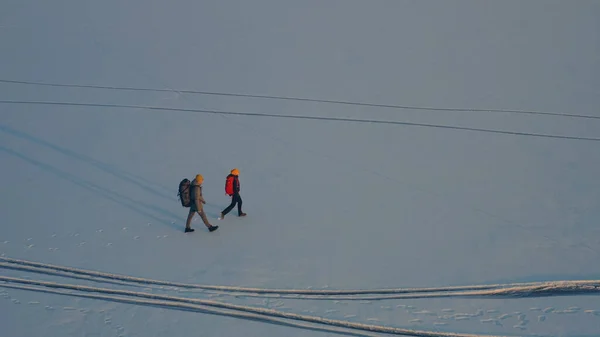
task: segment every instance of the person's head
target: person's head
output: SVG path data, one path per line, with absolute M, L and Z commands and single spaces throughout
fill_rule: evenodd
M 202 184 L 204 179 L 202 175 L 201 174 L 197 174 L 195 178 L 195 180 L 198 184 Z
M 239 170 L 236 168 L 235 168 L 231 170 L 231 174 L 237 176 L 239 176 Z

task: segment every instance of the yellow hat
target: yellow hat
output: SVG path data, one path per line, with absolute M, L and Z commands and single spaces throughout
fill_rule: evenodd
M 239 170 L 236 168 L 235 168 L 231 170 L 231 174 L 238 176 L 239 174 Z
M 195 178 L 195 179 L 198 183 L 202 183 L 204 179 L 202 175 L 201 174 L 197 174 Z

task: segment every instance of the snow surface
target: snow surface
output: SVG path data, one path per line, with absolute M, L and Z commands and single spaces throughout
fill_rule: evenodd
M 407 335 L 600 336 L 600 228 L 600 142 L 600 38 L 599 1 L 364 1 L 334 0 L 274 1 L 110 0 L 6 1 L 0 2 L 0 207 L 3 223 L 0 235 L 0 329 L 2 337 L 58 336 L 252 336 Z M 210 234 L 197 216 L 192 234 L 182 233 L 187 211 L 178 204 L 176 187 L 181 179 L 203 173 L 207 215 L 220 229 Z M 510 112 L 421 110 L 216 95 L 201 95 L 177 90 L 249 94 L 426 107 L 532 111 L 557 113 L 553 115 Z M 222 221 L 215 219 L 228 202 L 223 189 L 226 174 L 238 166 L 247 218 L 237 218 L 234 211 Z M 400 122 L 468 128 L 479 130 L 343 121 L 335 118 Z M 158 89 L 154 91 L 84 88 L 79 85 Z M 257 116 L 252 113 L 333 119 L 298 119 Z M 204 113 L 197 110 L 251 113 L 246 115 Z M 11 83 L 7 81 L 41 82 L 49 85 Z

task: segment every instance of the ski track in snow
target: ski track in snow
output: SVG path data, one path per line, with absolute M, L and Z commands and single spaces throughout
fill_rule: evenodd
M 350 290 L 320 289 L 269 289 L 180 283 L 128 276 L 9 258 L 4 256 L 0 260 L 0 268 L 30 273 L 51 275 L 70 279 L 141 288 L 143 292 L 103 288 L 0 276 L 0 288 L 13 288 L 143 305 L 156 306 L 177 310 L 187 310 L 261 321 L 274 324 L 281 324 L 292 327 L 361 336 L 375 336 L 367 332 L 387 333 L 418 336 L 488 336 L 484 335 L 415 330 L 391 327 L 390 324 L 398 323 L 398 319 L 366 316 L 367 324 L 351 321 L 359 317 L 358 312 L 345 311 L 350 300 L 360 304 L 373 305 L 372 300 L 379 300 L 403 298 L 458 297 L 462 296 L 521 297 L 552 296 L 578 294 L 596 294 L 600 292 L 600 281 L 592 280 L 541 282 L 425 288 L 365 289 Z M 409 317 L 404 321 L 410 326 L 428 324 L 438 327 L 474 320 L 486 325 L 490 324 L 511 328 L 516 332 L 527 330 L 531 321 L 541 324 L 546 321 L 549 315 L 581 314 L 588 316 L 600 316 L 600 311 L 572 306 L 566 308 L 544 307 L 529 307 L 531 318 L 526 313 L 518 312 L 502 313 L 496 309 L 478 310 L 474 313 L 457 312 L 454 308 L 444 308 L 438 312 L 417 308 L 412 305 L 379 305 L 382 312 L 404 311 Z M 263 301 L 252 306 L 232 304 L 224 302 L 151 293 L 156 290 L 167 292 L 203 294 L 210 299 L 225 296 L 241 299 L 256 297 L 264 297 Z M 314 316 L 301 315 L 289 312 L 290 307 L 286 306 L 285 300 L 329 300 L 335 308 L 321 310 L 315 309 L 301 310 Z M 22 305 L 21 301 L 2 290 L 0 297 L 10 299 L 14 305 Z M 42 306 L 39 301 L 26 301 L 27 305 Z M 79 310 L 73 307 L 61 307 L 66 311 Z M 50 305 L 46 305 L 44 310 L 57 310 Z M 339 317 L 345 320 L 330 319 L 326 317 Z M 83 313 L 87 313 L 89 309 L 78 309 Z M 327 327 L 313 326 L 316 324 L 327 325 Z M 110 326 L 111 319 L 104 322 Z
M 147 299 L 134 299 L 126 297 L 110 296 L 99 294 L 77 293 L 66 292 L 55 289 L 51 289 L 17 284 L 3 284 L 4 287 L 16 289 L 79 297 L 103 300 L 131 304 L 153 306 L 178 310 L 183 310 L 206 313 L 259 321 L 298 328 L 354 336 L 378 337 L 379 335 L 366 332 L 348 330 L 331 326 L 322 327 L 315 325 L 256 314 L 241 312 L 231 311 L 223 309 L 215 309 L 207 306 L 175 302 L 153 300 Z M 125 337 L 125 329 L 121 326 L 115 326 L 115 330 L 119 337 Z M 108 325 L 112 324 L 111 315 L 107 314 L 104 319 L 104 324 Z M 56 310 L 51 306 L 46 306 L 45 310 Z M 81 309 L 80 312 L 85 313 L 91 312 L 87 309 Z M 100 315 L 106 312 L 103 310 L 99 310 Z M 69 310 L 69 307 L 63 307 L 63 310 Z
M 0 286 L 10 288 L 44 292 L 121 302 L 142 305 L 151 305 L 180 310 L 188 310 L 218 314 L 242 318 L 259 320 L 271 323 L 288 325 L 308 329 L 318 329 L 329 332 L 344 334 L 350 334 L 362 336 L 377 336 L 373 334 L 352 332 L 346 329 L 401 335 L 431 337 L 503 337 L 499 335 L 484 335 L 416 330 L 377 325 L 358 323 L 332 319 L 316 316 L 310 316 L 284 312 L 271 309 L 258 308 L 206 300 L 185 298 L 147 293 L 102 288 L 23 279 L 0 276 L 0 281 L 7 283 Z M 302 322 L 314 324 L 321 324 L 333 327 L 316 327 Z M 77 292 L 65 292 L 56 289 L 73 290 Z M 380 321 L 380 319 L 372 318 L 367 321 Z M 41 288 L 36 286 L 41 286 L 52 289 Z
M 600 280 L 580 280 L 500 284 L 488 285 L 477 285 L 442 287 L 418 288 L 372 289 L 339 290 L 329 289 L 325 290 L 315 289 L 275 289 L 193 284 L 158 280 L 129 276 L 42 263 L 32 261 L 15 259 L 2 256 L 0 260 L 0 267 L 35 271 L 32 267 L 36 267 L 37 272 L 50 273 L 56 275 L 74 277 L 65 273 L 69 273 L 86 276 L 91 280 L 105 279 L 140 284 L 168 286 L 180 288 L 197 289 L 239 293 L 250 293 L 242 296 L 248 296 L 252 294 L 276 294 L 279 298 L 283 295 L 297 295 L 291 298 L 298 299 L 375 300 L 406 298 L 446 297 L 469 296 L 498 296 L 521 297 L 550 296 L 580 294 L 591 294 L 600 293 Z M 368 295 L 370 294 L 397 294 L 393 296 L 360 297 L 356 296 L 342 297 L 342 295 Z M 299 295 L 320 295 L 311 297 Z

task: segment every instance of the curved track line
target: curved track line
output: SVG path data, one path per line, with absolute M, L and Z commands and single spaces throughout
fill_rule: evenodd
M 104 278 L 145 284 L 151 284 L 184 288 L 239 292 L 283 294 L 308 295 L 314 294 L 325 295 L 347 295 L 370 294 L 387 294 L 452 291 L 475 290 L 495 289 L 502 287 L 508 287 L 540 284 L 540 282 L 484 285 L 456 286 L 440 287 L 414 288 L 366 289 L 334 290 L 330 289 L 326 290 L 310 289 L 276 289 L 210 285 L 194 284 L 157 280 L 109 273 L 37 262 L 26 260 L 15 259 L 6 257 L 0 257 L 0 261 L 26 266 L 39 267 L 59 271 Z M 598 282 L 596 281 L 581 281 L 584 282 Z
M 212 314 L 237 318 L 259 321 L 261 322 L 317 331 L 341 334 L 345 335 L 367 337 L 379 337 L 382 335 L 359 331 L 345 330 L 341 328 L 323 326 L 319 326 L 272 317 L 257 314 L 247 313 L 230 310 L 217 309 L 197 304 L 192 304 L 169 301 L 162 301 L 147 299 L 137 299 L 128 297 L 114 296 L 90 293 L 76 293 L 58 290 L 59 289 L 45 288 L 18 284 L 0 283 L 0 287 L 24 290 L 79 297 L 103 300 L 130 304 L 139 305 L 157 306 L 163 308 Z
M 146 293 L 76 285 L 24 279 L 10 277 L 0 276 L 0 281 L 11 283 L 16 283 L 28 285 L 34 285 L 58 289 L 66 289 L 84 292 L 99 293 L 105 295 L 122 295 L 157 300 L 161 300 L 175 302 L 169 306 L 179 306 L 182 304 L 196 304 L 220 308 L 264 315 L 274 317 L 289 319 L 338 327 L 366 331 L 392 334 L 425 337 L 479 337 L 488 335 L 480 335 L 426 331 L 415 330 L 383 326 L 358 323 L 346 321 L 330 319 L 322 317 L 302 315 L 263 308 L 258 308 L 207 300 L 194 299 Z
M 0 256 L 0 261 L 4 261 L 9 264 L 13 264 L 12 269 L 18 268 L 18 265 L 48 269 L 51 274 L 66 276 L 59 272 L 64 272 L 93 277 L 143 284 L 150 284 L 191 289 L 199 289 L 240 293 L 291 295 L 320 295 L 337 296 L 331 299 L 342 299 L 338 296 L 345 295 L 395 294 L 408 297 L 373 297 L 373 299 L 416 298 L 427 297 L 460 296 L 547 296 L 565 293 L 585 292 L 590 293 L 600 291 L 600 280 L 585 280 L 538 282 L 502 284 L 418 288 L 365 289 L 341 290 L 274 289 L 194 284 L 165 281 L 114 274 L 82 269 L 9 258 Z M 350 297 L 346 299 L 369 299 L 364 297 Z M 0 262 L 0 267 L 7 265 Z M 22 268 L 28 272 L 32 269 Z
M 79 279 L 102 283 L 106 283 L 127 286 L 135 287 L 139 287 L 142 285 L 138 282 L 130 282 L 118 280 L 107 278 L 103 278 L 97 277 L 81 274 L 70 273 L 58 270 L 15 264 L 10 263 L 0 262 L 0 268 L 16 270 L 43 274 L 70 278 L 75 279 Z M 158 289 L 165 289 L 165 286 L 159 286 Z
M 452 291 L 433 291 L 366 296 L 361 294 L 353 295 L 327 295 L 271 294 L 232 292 L 226 292 L 229 296 L 242 297 L 280 298 L 302 300 L 345 300 L 349 301 L 366 300 L 416 299 L 454 297 L 542 297 L 600 293 L 600 281 L 559 281 L 555 282 L 542 283 L 527 285 L 509 286 L 502 288 L 480 290 Z M 61 271 L 0 262 L 0 268 L 5 268 L 70 278 L 81 279 L 102 283 L 112 283 L 126 286 L 139 287 L 142 283 L 121 281 L 84 275 L 73 274 Z M 174 289 L 166 289 L 161 285 L 158 290 L 176 290 Z M 223 291 L 215 291 L 218 293 Z

